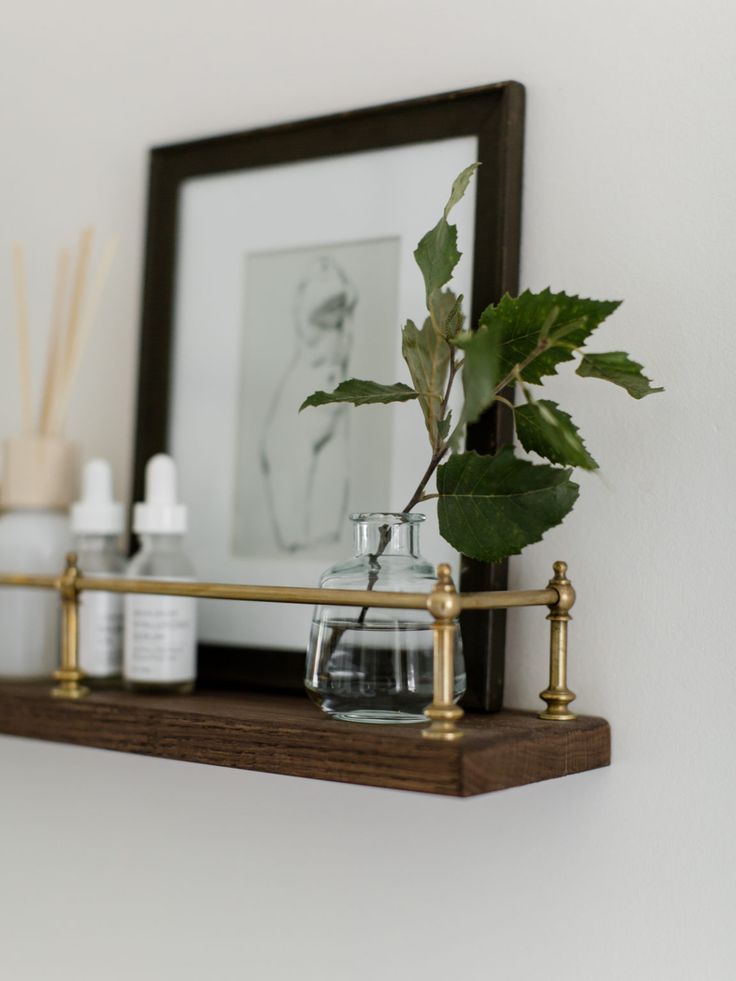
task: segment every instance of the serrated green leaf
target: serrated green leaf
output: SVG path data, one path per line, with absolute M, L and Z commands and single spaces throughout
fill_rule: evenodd
M 408 366 L 424 417 L 428 433 L 433 447 L 438 445 L 438 425 L 442 412 L 442 405 L 448 373 L 450 357 L 450 348 L 444 337 L 435 330 L 430 318 L 426 318 L 421 330 L 417 328 L 413 321 L 408 320 L 402 331 L 402 354 Z
M 431 295 L 450 280 L 461 255 L 457 248 L 457 226 L 449 225 L 443 216 L 434 228 L 423 236 L 414 253 L 414 257 L 423 275 L 428 306 Z
M 451 210 L 463 197 L 473 175 L 481 164 L 477 162 L 470 165 L 460 173 L 453 183 L 450 196 L 444 210 L 444 218 L 447 219 Z
M 438 422 L 437 427 L 437 431 L 440 439 L 444 441 L 447 437 L 450 431 L 452 417 L 452 413 L 450 410 L 444 419 Z
M 559 524 L 573 507 L 579 492 L 578 486 L 570 480 L 570 471 L 543 465 L 535 465 L 515 457 L 511 448 L 507 446 L 492 457 L 469 452 L 451 457 L 437 472 L 438 510 L 440 533 L 446 541 L 464 555 L 483 561 L 498 561 L 518 553 L 529 544 L 539 541 L 549 529 Z
M 465 319 L 462 308 L 463 295 L 457 296 L 451 290 L 437 290 L 429 296 L 428 307 L 438 330 L 444 337 L 451 339 L 462 330 Z
M 624 352 L 608 352 L 597 354 L 587 354 L 583 356 L 576 373 L 582 377 L 589 377 L 605 380 L 624 388 L 633 398 L 640 399 L 652 394 L 664 391 L 662 387 L 652 387 L 651 381 L 643 373 L 643 366 L 633 360 Z
M 452 308 L 445 319 L 444 330 L 445 336 L 449 339 L 456 337 L 463 329 L 465 321 L 465 316 L 462 309 L 462 303 L 464 298 L 461 293 L 456 299 Z
M 457 227 L 449 224 L 447 220 L 450 211 L 464 195 L 470 180 L 479 164 L 475 163 L 464 169 L 453 182 L 451 193 L 441 218 L 437 225 L 422 237 L 414 253 L 414 257 L 424 277 L 427 307 L 431 310 L 431 296 L 450 280 L 461 255 L 457 248 Z
M 318 391 L 309 396 L 301 405 L 299 411 L 307 407 L 311 407 L 337 403 L 349 403 L 357 406 L 408 401 L 418 397 L 418 392 L 403 383 L 388 385 L 357 379 L 350 379 L 340 383 L 334 391 L 330 393 Z
M 602 321 L 617 309 L 621 301 L 600 301 L 568 295 L 563 292 L 553 294 L 549 288 L 539 293 L 525 292 L 515 299 L 506 294 L 497 305 L 488 307 L 481 316 L 480 324 L 500 333 L 500 377 L 505 378 L 515 366 L 523 364 L 533 353 L 542 340 L 547 347 L 522 370 L 522 377 L 528 383 L 539 384 L 544 376 L 556 373 L 557 364 L 573 359 L 573 352 L 583 344 Z
M 578 466 L 588 470 L 598 469 L 598 465 L 588 452 L 580 435 L 569 414 L 560 409 L 557 404 L 549 400 L 541 400 L 515 408 L 516 433 L 525 450 L 536 453 L 553 463 L 568 466 Z
M 500 362 L 500 332 L 482 326 L 475 332 L 467 332 L 456 337 L 452 342 L 464 352 L 464 358 L 462 372 L 462 381 L 465 399 L 464 406 L 464 418 L 466 423 L 473 423 L 490 407 L 495 397 L 495 390 L 500 378 L 499 368 Z

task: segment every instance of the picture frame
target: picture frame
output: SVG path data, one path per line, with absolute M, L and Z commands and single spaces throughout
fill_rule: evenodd
M 486 305 L 518 289 L 524 90 L 517 81 L 497 84 L 154 148 L 150 160 L 134 455 L 133 500 L 143 499 L 145 462 L 156 452 L 172 452 L 181 470 L 181 498 L 190 505 L 198 575 L 211 581 L 273 581 L 274 574 L 290 585 L 315 584 L 321 541 L 293 543 L 285 524 L 280 531 L 283 557 L 272 555 L 262 540 L 264 490 L 247 468 L 257 445 L 249 427 L 237 437 L 237 420 L 251 418 L 253 385 L 277 369 L 253 364 L 269 345 L 252 341 L 267 329 L 272 339 L 299 335 L 298 297 L 336 276 L 348 283 L 341 295 L 358 296 L 364 326 L 350 338 L 365 358 L 388 360 L 383 326 L 394 314 L 419 316 L 416 287 L 399 261 L 409 261 L 419 236 L 433 224 L 453 177 L 474 158 L 481 162 L 475 183 L 455 213 L 466 263 L 462 288 L 473 325 Z M 278 643 L 280 634 L 295 638 L 304 629 L 281 608 L 219 602 L 204 624 L 198 651 L 201 684 L 301 688 L 308 624 L 300 642 Z M 505 635 L 505 611 L 463 614 L 462 632 L 468 679 L 464 707 L 494 712 L 502 706 Z M 387 429 L 362 432 L 374 447 L 392 446 L 389 463 L 362 470 L 346 487 L 395 475 L 418 441 L 395 422 Z M 467 448 L 492 453 L 513 439 L 511 416 L 492 410 L 467 431 Z M 470 590 L 505 589 L 508 567 L 458 557 L 459 589 Z M 389 383 L 403 378 L 395 362 L 370 374 L 353 373 Z M 239 621 L 234 608 L 248 607 L 249 622 Z M 352 413 L 356 416 L 391 411 L 381 407 Z M 399 320 L 389 325 L 400 344 Z M 305 375 L 303 398 L 314 389 Z M 365 510 L 386 508 L 382 500 Z

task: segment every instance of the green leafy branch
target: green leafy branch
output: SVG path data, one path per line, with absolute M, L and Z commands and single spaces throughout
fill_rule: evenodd
M 593 470 L 598 468 L 571 417 L 553 401 L 533 398 L 529 385 L 541 385 L 561 364 L 579 358 L 576 375 L 613 382 L 637 400 L 664 389 L 653 387 L 640 365 L 623 352 L 589 353 L 581 351 L 596 328 L 618 308 L 620 301 L 599 301 L 547 290 L 505 296 L 482 312 L 477 329 L 466 329 L 462 306 L 463 299 L 447 287 L 462 254 L 457 249 L 457 227 L 447 222 L 451 211 L 462 197 L 479 164 L 472 164 L 457 177 L 440 220 L 420 241 L 413 255 L 423 276 L 427 314 L 420 328 L 410 319 L 402 329 L 402 352 L 412 383 L 385 385 L 358 379 L 345 380 L 332 392 L 314 392 L 300 408 L 336 403 L 364 405 L 418 400 L 430 443 L 430 462 L 403 510 L 409 512 L 420 502 L 437 497 L 440 532 L 447 542 L 463 554 L 485 561 L 498 561 L 541 539 L 547 530 L 562 522 L 576 502 L 580 488 L 572 479 L 572 467 Z M 461 451 L 465 428 L 480 419 L 496 402 L 514 413 L 518 440 L 524 449 L 549 461 L 541 465 L 516 457 L 510 446 L 488 455 Z M 462 380 L 463 406 L 453 426 L 450 397 L 458 376 Z M 517 407 L 503 393 L 511 386 L 519 385 L 526 401 Z M 436 472 L 438 493 L 425 493 Z

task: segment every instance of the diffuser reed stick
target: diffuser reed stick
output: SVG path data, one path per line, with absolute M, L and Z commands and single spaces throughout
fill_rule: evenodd
M 63 340 L 64 318 L 64 305 L 67 293 L 70 261 L 70 250 L 66 246 L 60 250 L 57 261 L 55 284 L 47 348 L 46 367 L 43 388 L 41 412 L 39 422 L 39 431 L 44 434 L 49 431 L 54 392 L 59 383 L 59 370 Z
M 112 265 L 117 247 L 117 240 L 109 240 L 106 245 L 93 277 L 87 298 L 70 334 L 68 341 L 64 374 L 61 382 L 60 391 L 54 393 L 54 410 L 49 427 L 51 435 L 58 435 L 64 427 L 68 411 L 74 384 L 78 371 L 80 360 L 88 341 L 92 325 L 97 313 Z
M 108 240 L 88 284 L 94 230 L 90 226 L 82 231 L 76 252 L 73 276 L 70 281 L 72 258 L 69 248 L 61 248 L 57 261 L 38 424 L 34 429 L 30 357 L 30 333 L 24 251 L 19 242 L 13 245 L 13 268 L 14 272 L 23 436 L 59 437 L 63 432 L 81 360 L 96 318 L 117 248 L 117 240 Z
M 30 338 L 28 304 L 26 283 L 25 258 L 23 247 L 17 241 L 13 246 L 13 262 L 16 308 L 16 319 L 18 342 L 20 388 L 21 400 L 22 427 L 24 435 L 30 435 L 33 430 L 30 355 Z
M 83 230 L 80 236 L 74 280 L 64 347 L 64 374 L 68 371 L 69 362 L 71 357 L 70 353 L 76 342 L 76 335 L 84 298 L 85 284 L 94 234 L 94 230 L 89 227 Z

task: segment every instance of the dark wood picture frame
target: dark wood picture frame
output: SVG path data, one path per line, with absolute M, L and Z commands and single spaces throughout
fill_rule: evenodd
M 155 453 L 167 450 L 173 340 L 173 308 L 177 254 L 179 191 L 185 180 L 202 176 L 463 136 L 477 136 L 481 163 L 477 181 L 473 277 L 470 313 L 473 324 L 487 305 L 518 289 L 524 102 L 524 88 L 517 81 L 497 84 L 152 149 L 150 161 L 134 457 L 133 501 L 142 498 L 145 462 Z M 202 644 L 199 653 L 199 678 L 205 684 L 300 688 L 304 653 Z M 494 711 L 502 706 L 504 673 L 505 611 L 463 614 L 462 632 L 469 688 L 463 702 L 466 708 Z M 491 411 L 468 430 L 467 447 L 487 454 L 512 440 L 511 414 Z M 507 581 L 507 563 L 491 565 L 462 557 L 460 588 L 464 590 L 504 589 Z

